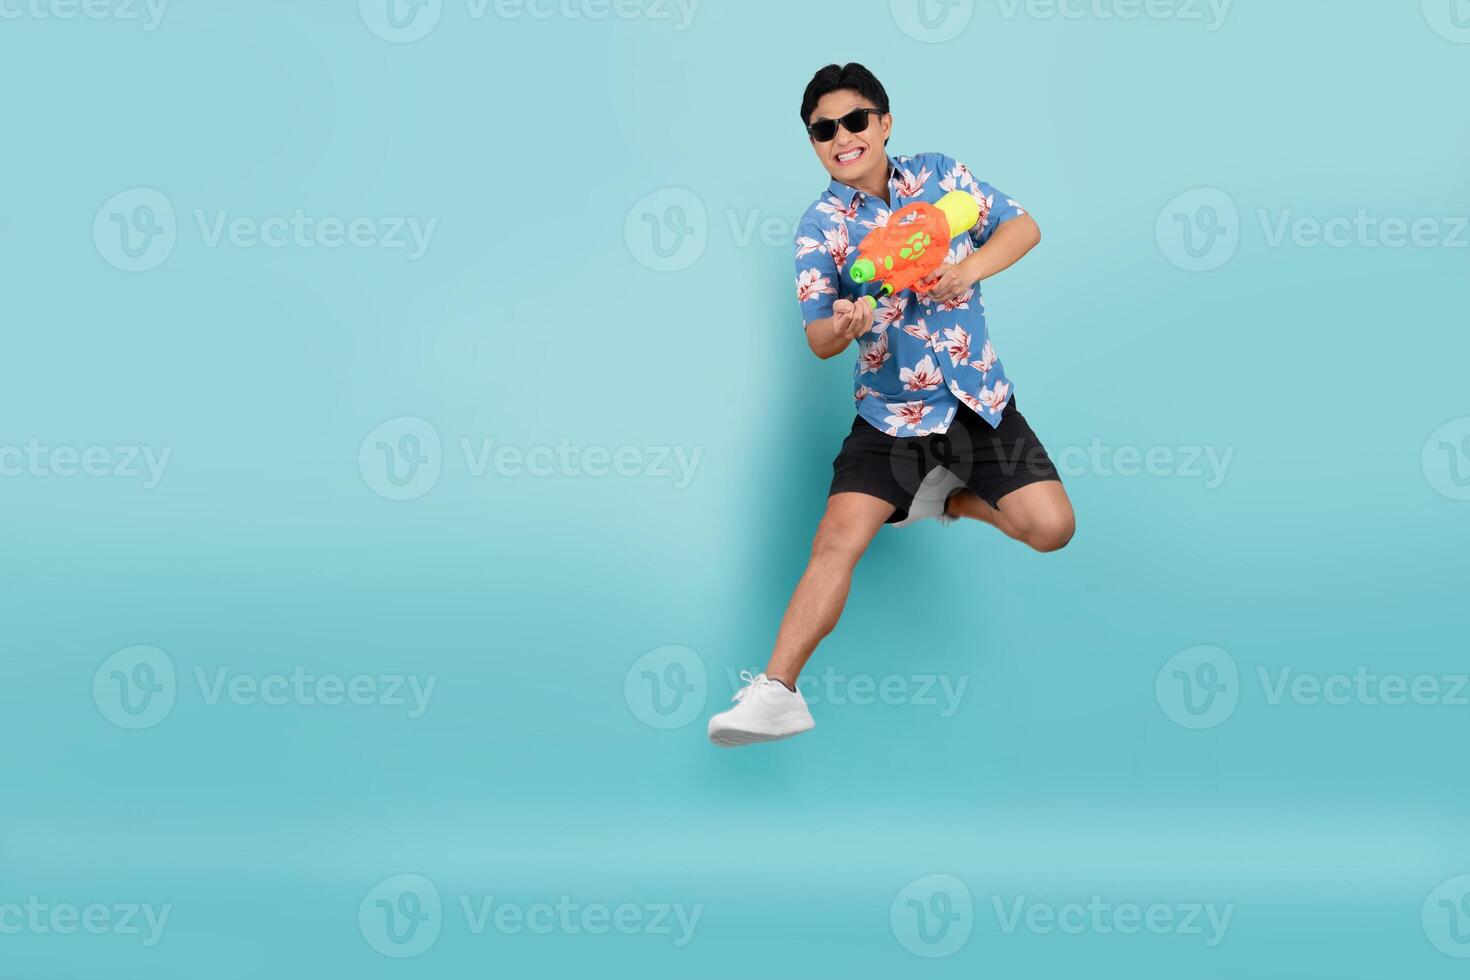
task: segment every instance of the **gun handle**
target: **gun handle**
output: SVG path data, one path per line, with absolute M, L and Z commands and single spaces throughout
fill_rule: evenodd
M 886 297 L 891 295 L 896 291 L 891 281 L 884 281 L 879 292 L 879 297 Z M 877 298 L 871 295 L 865 295 L 860 298 L 867 301 L 871 308 L 876 309 L 878 305 Z

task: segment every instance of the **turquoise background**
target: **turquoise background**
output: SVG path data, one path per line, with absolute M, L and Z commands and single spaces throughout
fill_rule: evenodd
M 912 2 L 699 3 L 686 27 L 653 16 L 592 18 L 589 0 L 507 16 L 444 0 L 432 32 L 408 44 L 378 37 L 352 2 L 171 3 L 155 30 L 116 16 L 62 20 L 41 0 L 0 18 L 0 81 L 7 91 L 0 213 L 4 338 L 0 447 L 143 447 L 170 453 L 162 481 L 21 471 L 1 476 L 0 903 L 172 905 L 158 944 L 125 934 L 0 933 L 0 976 L 35 978 L 603 975 L 652 977 L 841 976 L 1454 977 L 1470 952 L 1470 905 L 1452 922 L 1430 892 L 1470 870 L 1465 704 L 1273 703 L 1259 674 L 1463 676 L 1467 443 L 1467 235 L 1440 247 L 1272 247 L 1260 217 L 1461 220 L 1470 210 L 1463 100 L 1470 60 L 1443 3 L 1236 0 L 1221 25 L 1171 18 L 1065 17 L 991 0 L 925 11 L 956 36 L 924 42 Z M 1041 248 L 986 288 L 993 335 L 1028 417 L 1050 447 L 1207 447 L 1234 454 L 1218 487 L 1185 472 L 1124 477 L 1088 464 L 1067 475 L 1081 530 L 1064 553 L 1037 556 L 977 525 L 883 532 L 858 570 L 848 612 L 808 675 L 965 683 L 957 708 L 817 698 L 815 733 L 785 744 L 724 753 L 707 745 L 702 723 L 729 698 L 731 671 L 760 668 L 804 558 L 850 411 L 849 358 L 818 362 L 802 343 L 793 294 L 790 225 L 826 183 L 795 118 L 809 74 L 832 59 L 866 62 L 891 92 L 897 152 L 948 152 L 1031 208 L 1046 235 Z M 459 897 L 510 902 L 703 906 L 690 943 L 663 934 L 471 933 Z M 428 249 L 209 246 L 194 212 L 263 218 L 301 210 L 316 217 L 437 220 Z M 1087 903 L 1233 905 L 1225 938 L 1003 930 L 993 902 Z M 195 677 L 238 674 L 436 677 L 421 717 L 390 705 L 210 702 Z M 400 873 L 426 876 L 443 899 L 437 942 L 402 960 L 373 948 L 373 888 Z M 460 445 L 634 447 L 641 475 L 472 473 Z M 121 728 L 104 660 L 140 644 L 174 667 L 173 705 L 151 728 Z M 1237 666 L 1228 716 L 1200 730 L 1176 723 L 1171 657 L 1206 644 Z M 162 192 L 178 219 L 156 268 L 122 271 L 106 201 L 140 186 Z M 1236 207 L 1209 272 L 1180 269 L 1173 201 L 1215 187 Z M 412 449 L 439 477 L 416 499 L 391 500 L 374 431 L 396 452 L 406 417 L 425 419 L 441 442 Z M 932 945 L 916 931 L 905 888 L 934 874 L 975 912 Z M 692 482 L 646 473 L 658 446 L 700 453 Z M 906 592 L 920 567 L 951 583 L 921 606 Z M 1178 214 L 1201 235 L 1211 223 L 1194 196 Z

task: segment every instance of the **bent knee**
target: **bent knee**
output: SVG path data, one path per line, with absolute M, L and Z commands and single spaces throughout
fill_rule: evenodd
M 841 522 L 824 522 L 819 527 L 813 540 L 812 549 L 813 559 L 841 560 L 855 562 L 865 549 L 869 538 L 860 528 L 853 527 Z
M 1025 543 L 1037 552 L 1048 553 L 1058 551 L 1065 547 L 1074 536 L 1076 527 L 1074 514 L 1067 512 L 1047 516 L 1046 518 L 1038 521 L 1028 528 L 1024 538 Z

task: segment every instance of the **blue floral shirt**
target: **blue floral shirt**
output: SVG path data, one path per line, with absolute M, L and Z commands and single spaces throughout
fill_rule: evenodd
M 947 303 L 934 303 L 911 290 L 878 299 L 881 282 L 852 283 L 847 267 L 868 231 L 885 225 L 891 213 L 914 201 L 935 202 L 946 193 L 960 188 L 977 197 L 980 217 L 973 230 L 952 240 L 947 261 L 957 263 L 986 243 L 1000 224 L 1026 213 L 1017 203 L 973 176 L 966 166 L 938 152 L 890 158 L 889 204 L 834 179 L 802 217 L 795 235 L 796 287 L 804 323 L 832 316 L 833 301 L 871 295 L 877 299 L 873 329 L 862 337 L 854 373 L 854 396 L 859 416 L 889 435 L 908 437 L 947 432 L 961 401 L 995 427 L 1011 395 L 1011 386 L 990 342 L 981 294 L 976 286 Z

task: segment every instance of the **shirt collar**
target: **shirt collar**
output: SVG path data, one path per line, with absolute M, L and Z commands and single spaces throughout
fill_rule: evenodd
M 829 183 L 829 193 L 840 200 L 845 207 L 851 207 L 854 198 L 860 191 L 834 178 Z M 887 156 L 889 167 L 889 177 L 890 185 L 900 169 L 893 157 Z

